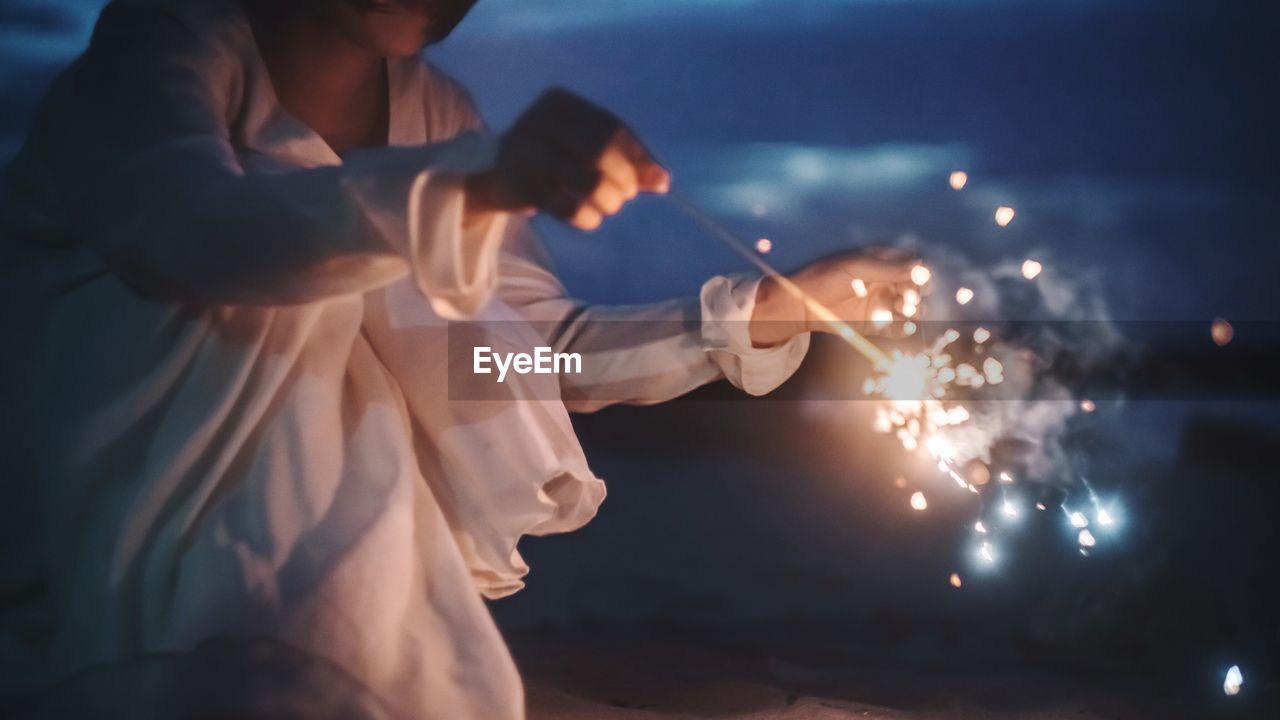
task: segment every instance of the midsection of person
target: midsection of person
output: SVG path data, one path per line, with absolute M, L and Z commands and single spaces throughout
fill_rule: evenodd
M 4 410 L 29 502 L 15 503 L 16 553 L 35 559 L 4 580 L 6 587 L 48 582 L 49 646 L 32 649 L 32 666 L 49 678 L 155 651 L 189 651 L 211 638 L 269 637 L 336 665 L 395 716 L 514 719 L 522 714 L 520 679 L 481 599 L 515 592 L 526 569 L 514 547 L 521 534 L 570 530 L 591 519 L 605 492 L 581 455 L 557 380 L 523 375 L 501 386 L 506 402 L 450 402 L 444 356 L 449 320 L 509 327 L 492 345 L 537 342 L 580 351 L 600 368 L 569 385 L 577 410 L 618 402 L 657 403 L 723 376 L 756 395 L 771 390 L 794 371 L 807 349 L 808 318 L 775 287 L 751 278 L 712 278 L 699 299 L 616 311 L 572 302 L 537 255 L 521 216 L 542 210 L 582 230 L 593 229 L 642 191 L 665 192 L 670 177 L 618 119 L 568 92 L 550 91 L 499 138 L 484 139 L 466 94 L 416 57 L 423 44 L 447 35 L 472 2 L 304 0 L 120 0 L 106 10 L 89 51 L 54 87 L 16 164 L 6 205 L 9 251 L 6 311 L 24 349 L 7 359 L 13 401 Z M 863 257 L 815 264 L 795 277 L 847 316 L 865 320 L 869 300 L 846 299 L 850 271 L 888 289 L 904 280 L 906 260 Z M 747 332 L 765 317 L 770 332 Z

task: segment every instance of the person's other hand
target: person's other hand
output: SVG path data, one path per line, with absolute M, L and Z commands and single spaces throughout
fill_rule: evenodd
M 529 212 L 544 210 L 581 230 L 593 230 L 641 192 L 666 193 L 670 182 L 670 176 L 620 120 L 605 110 L 565 90 L 554 89 L 541 96 L 501 138 L 497 162 L 491 170 L 467 177 L 467 214 L 494 212 Z
M 912 280 L 912 270 L 921 263 L 914 253 L 898 249 L 873 247 L 829 256 L 810 264 L 789 278 L 799 289 L 864 334 L 889 331 L 902 326 L 902 321 L 919 317 L 922 288 Z M 766 276 L 760 284 L 750 325 L 751 340 L 758 347 L 767 347 L 781 343 L 802 332 L 815 331 L 835 332 L 832 328 L 774 278 Z M 928 279 L 917 270 L 917 279 Z

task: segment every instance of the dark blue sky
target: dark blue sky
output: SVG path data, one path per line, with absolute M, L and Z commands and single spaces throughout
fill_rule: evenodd
M 483 0 L 456 35 L 428 55 L 467 82 L 495 127 L 503 127 L 545 87 L 559 84 L 579 91 L 627 117 L 674 172 L 679 187 L 711 207 L 744 235 L 774 237 L 777 262 L 791 266 L 827 251 L 862 243 L 905 241 L 954 250 L 985 264 L 1035 253 L 1066 274 L 1095 278 L 1118 316 L 1135 318 L 1274 317 L 1270 269 L 1277 262 L 1275 96 L 1277 86 L 1276 13 L 1263 2 L 1126 2 L 979 0 L 957 2 L 834 0 Z M 570 288 L 593 300 L 634 301 L 693 291 L 704 276 L 743 266 L 656 201 L 635 206 L 597 236 L 585 238 L 547 224 L 546 233 Z M 84 41 L 100 1 L 17 2 L 0 9 L 0 86 L 12 111 L 0 119 L 0 147 L 13 148 L 31 105 L 50 76 Z M 946 174 L 956 166 L 969 170 L 974 181 L 963 194 L 947 191 Z M 989 214 L 1000 203 L 1019 209 L 1015 224 L 997 233 Z

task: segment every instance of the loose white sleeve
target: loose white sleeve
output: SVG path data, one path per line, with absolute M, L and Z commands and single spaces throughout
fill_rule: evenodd
M 523 227 L 512 227 L 518 235 L 500 256 L 501 282 L 498 295 L 534 325 L 555 351 L 582 355 L 582 372 L 560 375 L 564 401 L 573 411 L 588 412 L 616 403 L 651 404 L 669 400 L 722 377 L 754 396 L 771 392 L 793 374 L 806 355 L 810 337 L 804 333 L 777 347 L 762 349 L 751 347 L 748 327 L 759 279 L 716 277 L 704 284 L 700 297 L 638 306 L 592 306 L 568 297 L 562 284 L 536 256 L 536 239 Z
M 496 217 L 466 229 L 462 223 L 462 175 L 488 162 L 492 152 L 476 137 L 419 147 L 350 152 L 345 163 L 279 172 L 246 172 L 240 153 L 249 152 L 233 134 L 231 119 L 244 112 L 246 73 L 243 48 L 211 31 L 198 32 L 158 4 L 115 3 L 104 11 L 89 50 L 54 84 L 20 161 L 35 166 L 56 190 L 58 207 L 49 210 L 66 221 L 58 230 L 70 243 L 86 246 L 140 294 L 154 299 L 211 304 L 295 304 L 374 289 L 410 272 L 441 315 L 464 317 L 482 304 L 496 284 L 495 261 L 504 219 Z

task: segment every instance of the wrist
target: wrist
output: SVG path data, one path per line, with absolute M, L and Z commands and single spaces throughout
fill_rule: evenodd
M 762 348 L 778 345 L 807 330 L 803 304 L 783 287 L 775 277 L 765 276 L 758 285 L 749 331 L 752 343 L 755 347 Z

